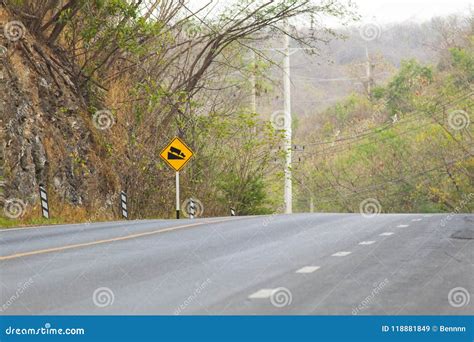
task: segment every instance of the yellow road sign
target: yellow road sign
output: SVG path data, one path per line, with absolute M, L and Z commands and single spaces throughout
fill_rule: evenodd
M 192 150 L 179 138 L 175 137 L 162 151 L 159 156 L 172 168 L 176 171 L 180 171 L 187 163 L 191 158 L 193 154 Z

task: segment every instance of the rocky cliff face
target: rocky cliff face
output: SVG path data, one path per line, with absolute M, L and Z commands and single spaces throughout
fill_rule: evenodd
M 51 51 L 28 33 L 22 23 L 10 20 L 6 12 L 0 12 L 0 122 L 1 126 L 0 163 L 0 179 L 4 196 L 3 201 L 11 199 L 19 199 L 28 206 L 34 206 L 38 201 L 38 184 L 46 184 L 53 202 L 52 215 L 66 204 L 87 208 L 91 208 L 113 196 L 119 189 L 118 182 L 114 172 L 107 167 L 107 157 L 101 145 L 97 130 L 92 123 L 87 104 L 75 80 L 68 71 L 73 70 L 67 63 L 67 58 L 59 52 Z

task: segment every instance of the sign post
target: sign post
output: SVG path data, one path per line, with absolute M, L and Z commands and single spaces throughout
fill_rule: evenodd
M 179 171 L 184 168 L 184 167 L 193 155 L 193 151 L 178 137 L 176 137 L 171 140 L 171 142 L 161 151 L 160 156 L 172 169 L 176 171 L 176 218 L 179 219 L 180 217 L 180 194 L 179 175 Z
M 176 171 L 176 218 L 179 219 L 180 217 L 180 201 L 179 178 L 179 171 Z

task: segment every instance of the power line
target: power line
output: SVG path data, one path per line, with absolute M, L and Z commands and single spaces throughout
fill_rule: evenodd
M 302 143 L 302 145 L 309 146 L 332 144 L 343 141 L 354 140 L 361 138 L 365 138 L 371 135 L 379 134 L 382 131 L 394 126 L 393 120 L 392 122 L 387 122 L 379 126 L 363 131 L 356 135 L 351 135 L 345 136 L 341 138 L 333 140 L 325 140 L 307 143 Z M 398 125 L 402 124 L 406 124 L 411 122 L 417 119 L 419 119 L 420 115 L 425 114 L 422 112 L 416 112 L 406 117 L 404 121 L 399 121 Z M 474 92 L 471 91 L 457 98 L 442 104 L 440 104 L 444 107 L 451 104 L 459 102 L 472 95 Z M 443 112 L 440 111 L 432 113 L 435 114 L 444 113 L 445 108 L 443 108 Z
M 327 155 L 330 154 L 332 155 L 346 151 L 351 150 L 351 146 L 354 142 L 350 143 L 347 143 L 343 145 L 321 151 L 317 153 L 313 153 L 305 151 L 307 153 L 313 156 Z M 413 132 L 418 131 L 427 126 L 436 124 L 435 122 L 431 122 L 411 129 L 408 129 L 399 133 L 394 137 L 388 136 L 383 138 L 379 138 L 376 143 L 383 142 L 388 140 L 392 140 L 398 138 L 403 135 Z M 371 145 L 375 142 L 368 142 L 361 144 L 357 144 L 356 147 L 361 147 Z M 371 134 L 369 137 L 370 139 L 373 135 Z M 380 130 L 377 134 L 381 132 Z M 360 139 L 356 141 L 363 140 Z
M 349 194 L 343 197 L 355 197 L 361 194 L 372 191 L 382 188 L 388 184 L 392 183 L 396 183 L 416 178 L 440 169 L 446 166 L 448 166 L 467 159 L 474 157 L 474 154 L 467 154 L 460 158 L 456 159 L 447 163 L 441 164 L 428 170 L 425 170 L 408 176 L 392 179 L 387 180 L 387 181 L 359 189 L 353 189 L 354 194 Z M 333 185 L 333 186 L 317 190 L 318 194 L 320 194 L 332 189 L 334 189 L 339 185 Z M 328 200 L 329 201 L 318 201 L 319 203 L 332 202 Z M 473 144 L 469 146 L 474 146 Z M 331 194 L 326 195 L 330 196 Z
M 335 82 L 342 81 L 342 82 L 359 81 L 359 82 L 363 79 L 368 79 L 369 77 L 365 75 L 360 77 L 346 77 L 326 78 L 321 78 L 306 76 L 300 75 L 296 75 L 292 77 L 294 78 L 306 80 L 310 80 L 318 82 Z M 372 77 L 379 76 L 389 73 L 390 72 L 383 72 L 372 75 Z
M 352 135 L 344 137 L 334 140 L 319 141 L 303 144 L 306 146 L 316 145 L 331 144 L 335 142 L 355 139 L 360 137 L 364 137 L 366 136 L 365 132 L 373 133 L 375 134 L 380 132 L 372 132 L 375 130 L 380 129 L 384 129 L 388 126 L 392 126 L 393 123 L 388 122 L 376 127 L 361 132 L 359 132 L 363 134 L 356 135 Z M 461 101 L 473 94 L 474 92 L 471 91 L 457 98 L 442 104 L 440 104 L 444 107 L 450 104 L 456 103 Z M 423 112 L 416 112 L 406 118 L 409 119 L 416 119 L 418 115 L 423 114 Z M 412 122 L 408 120 L 403 120 L 405 121 L 400 121 L 400 124 Z M 434 114 L 439 113 L 438 111 Z

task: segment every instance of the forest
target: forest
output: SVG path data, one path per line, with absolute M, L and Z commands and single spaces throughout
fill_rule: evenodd
M 324 110 L 312 121 L 312 125 L 302 124 L 307 128 L 302 133 L 301 143 L 306 145 L 304 160 L 297 168 L 299 205 L 302 210 L 308 210 L 312 199 L 315 211 L 357 212 L 363 208 L 380 212 L 473 212 L 473 182 L 474 168 L 471 114 L 473 106 L 474 50 L 473 22 L 471 18 L 445 20 L 443 25 L 437 22 L 439 40 L 434 62 L 427 64 L 414 59 L 403 60 L 394 75 L 376 85 L 373 79 L 366 79 L 363 92 L 354 92 L 334 105 Z
M 391 37 L 411 29 L 418 40 L 409 47 L 398 39 L 399 54 L 394 54 L 383 42 L 384 33 L 371 42 L 360 38 L 357 9 L 338 1 L 239 1 L 217 11 L 209 7 L 195 9 L 186 1 L 158 0 L 2 0 L 0 14 L 0 86 L 2 90 L 0 163 L 1 197 L 4 208 L 0 222 L 1 226 L 41 223 L 38 187 L 42 183 L 49 189 L 52 222 L 78 222 L 119 219 L 118 195 L 122 190 L 128 194 L 131 219 L 169 218 L 174 216 L 174 173 L 158 156 L 173 136 L 181 137 L 196 154 L 181 174 L 182 199 L 192 197 L 200 201 L 202 216 L 227 216 L 232 206 L 240 216 L 283 212 L 283 165 L 286 152 L 282 147 L 283 135 L 270 114 L 281 109 L 281 61 L 270 50 L 279 44 L 283 35 L 290 36 L 292 45 L 309 51 L 307 57 L 327 71 L 325 79 L 336 73 L 356 79 L 359 87 L 352 83 L 310 86 L 299 85 L 293 103 L 293 141 L 305 150 L 293 152 L 294 211 L 386 213 L 405 212 L 472 212 L 474 208 L 474 155 L 472 114 L 474 70 L 474 15 L 432 19 L 430 23 L 401 25 L 391 29 Z M 304 100 L 329 96 L 330 91 L 335 99 L 323 105 L 305 105 Z M 334 29 L 324 24 L 324 17 L 337 20 L 342 28 Z M 332 67 L 321 66 L 330 59 Z

